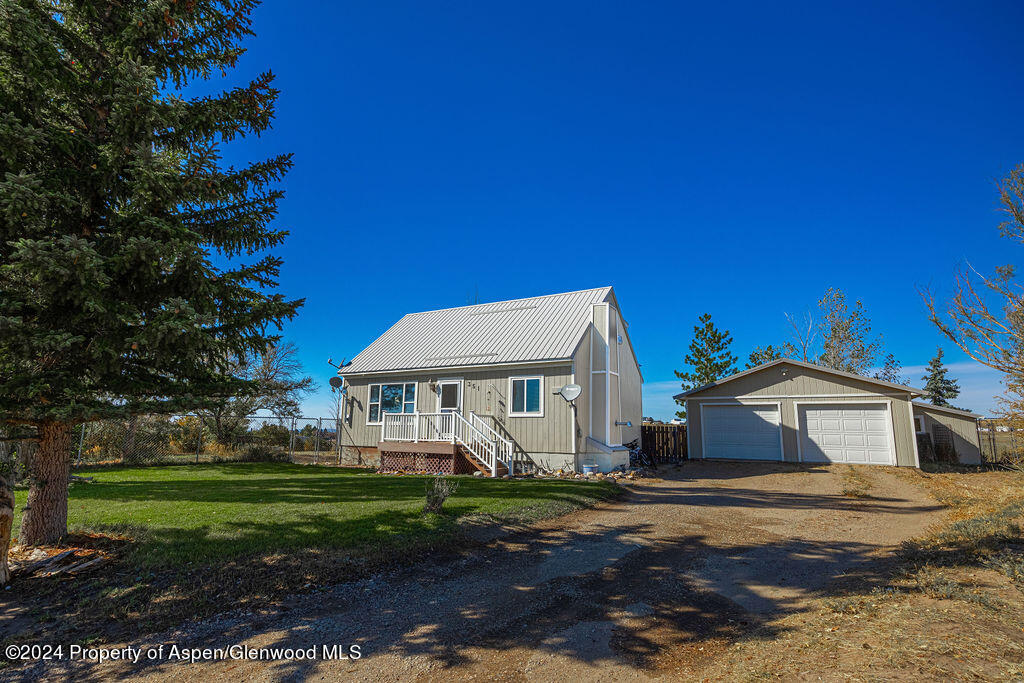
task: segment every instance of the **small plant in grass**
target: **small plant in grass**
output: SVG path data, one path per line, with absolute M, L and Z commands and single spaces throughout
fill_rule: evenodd
M 872 481 L 867 478 L 864 473 L 852 466 L 847 465 L 846 469 L 843 474 L 844 487 L 841 494 L 848 497 L 861 498 L 872 498 L 869 492 L 873 485 Z
M 426 503 L 423 510 L 424 514 L 431 513 L 441 513 L 444 503 L 448 497 L 455 493 L 459 486 L 458 482 L 447 479 L 441 476 L 437 476 L 426 483 Z
M 962 583 L 933 568 L 927 567 L 922 569 L 913 577 L 918 591 L 932 598 L 950 600 L 959 600 L 979 605 L 989 609 L 998 609 L 1001 605 L 1001 601 L 978 589 L 967 584 Z

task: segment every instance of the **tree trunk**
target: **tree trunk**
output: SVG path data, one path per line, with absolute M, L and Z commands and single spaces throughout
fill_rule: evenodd
M 38 426 L 39 444 L 30 460 L 29 477 L 30 488 L 22 520 L 19 540 L 22 545 L 55 544 L 67 531 L 68 486 L 70 473 L 72 424 L 65 422 L 48 422 Z
M 8 554 L 10 543 L 14 512 L 14 498 L 11 483 L 13 479 L 8 472 L 0 472 L 0 586 L 6 585 L 10 579 L 10 575 L 8 563 Z

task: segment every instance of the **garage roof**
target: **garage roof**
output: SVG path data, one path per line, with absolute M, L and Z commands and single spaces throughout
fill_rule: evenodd
M 905 385 L 897 384 L 851 373 L 837 370 L 819 365 L 791 359 L 780 359 L 743 371 L 739 372 L 722 379 L 690 390 L 674 396 L 675 399 L 683 399 L 713 387 L 722 385 L 732 381 L 767 369 L 782 364 L 786 364 L 818 371 L 838 376 L 878 385 L 889 389 L 893 389 L 913 395 L 923 395 L 924 391 Z
M 416 313 L 407 314 L 353 359 L 339 374 L 343 375 L 402 370 L 514 363 L 570 359 L 592 319 L 592 305 L 607 301 L 615 302 L 611 286 L 594 289 Z
M 912 401 L 913 405 L 924 409 L 933 410 L 940 412 L 945 412 L 949 413 L 977 419 L 981 419 L 983 416 L 970 411 L 946 406 L 939 406 L 922 401 Z

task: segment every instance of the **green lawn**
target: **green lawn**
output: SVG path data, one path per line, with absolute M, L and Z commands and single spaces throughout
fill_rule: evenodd
M 317 548 L 375 552 L 440 544 L 453 536 L 459 521 L 471 516 L 489 516 L 500 521 L 536 519 L 558 515 L 614 495 L 615 484 L 572 480 L 510 480 L 458 477 L 460 488 L 446 503 L 444 515 L 422 515 L 425 483 L 430 477 L 380 475 L 362 470 L 275 463 L 234 463 L 130 468 L 99 468 L 75 473 L 95 478 L 93 482 L 74 482 L 70 490 L 69 527 L 73 530 L 123 533 L 135 540 L 131 559 L 142 565 L 206 564 L 239 557 L 266 555 L 284 551 Z M 24 503 L 25 491 L 17 491 L 16 516 Z

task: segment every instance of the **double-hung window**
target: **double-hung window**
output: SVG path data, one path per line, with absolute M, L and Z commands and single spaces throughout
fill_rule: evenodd
M 542 391 L 543 381 L 542 377 L 510 377 L 510 404 L 509 417 L 539 417 L 543 415 L 543 400 Z
M 416 383 L 408 383 L 374 384 L 369 385 L 369 395 L 367 415 L 367 424 L 381 424 L 385 413 L 415 413 L 415 397 Z

